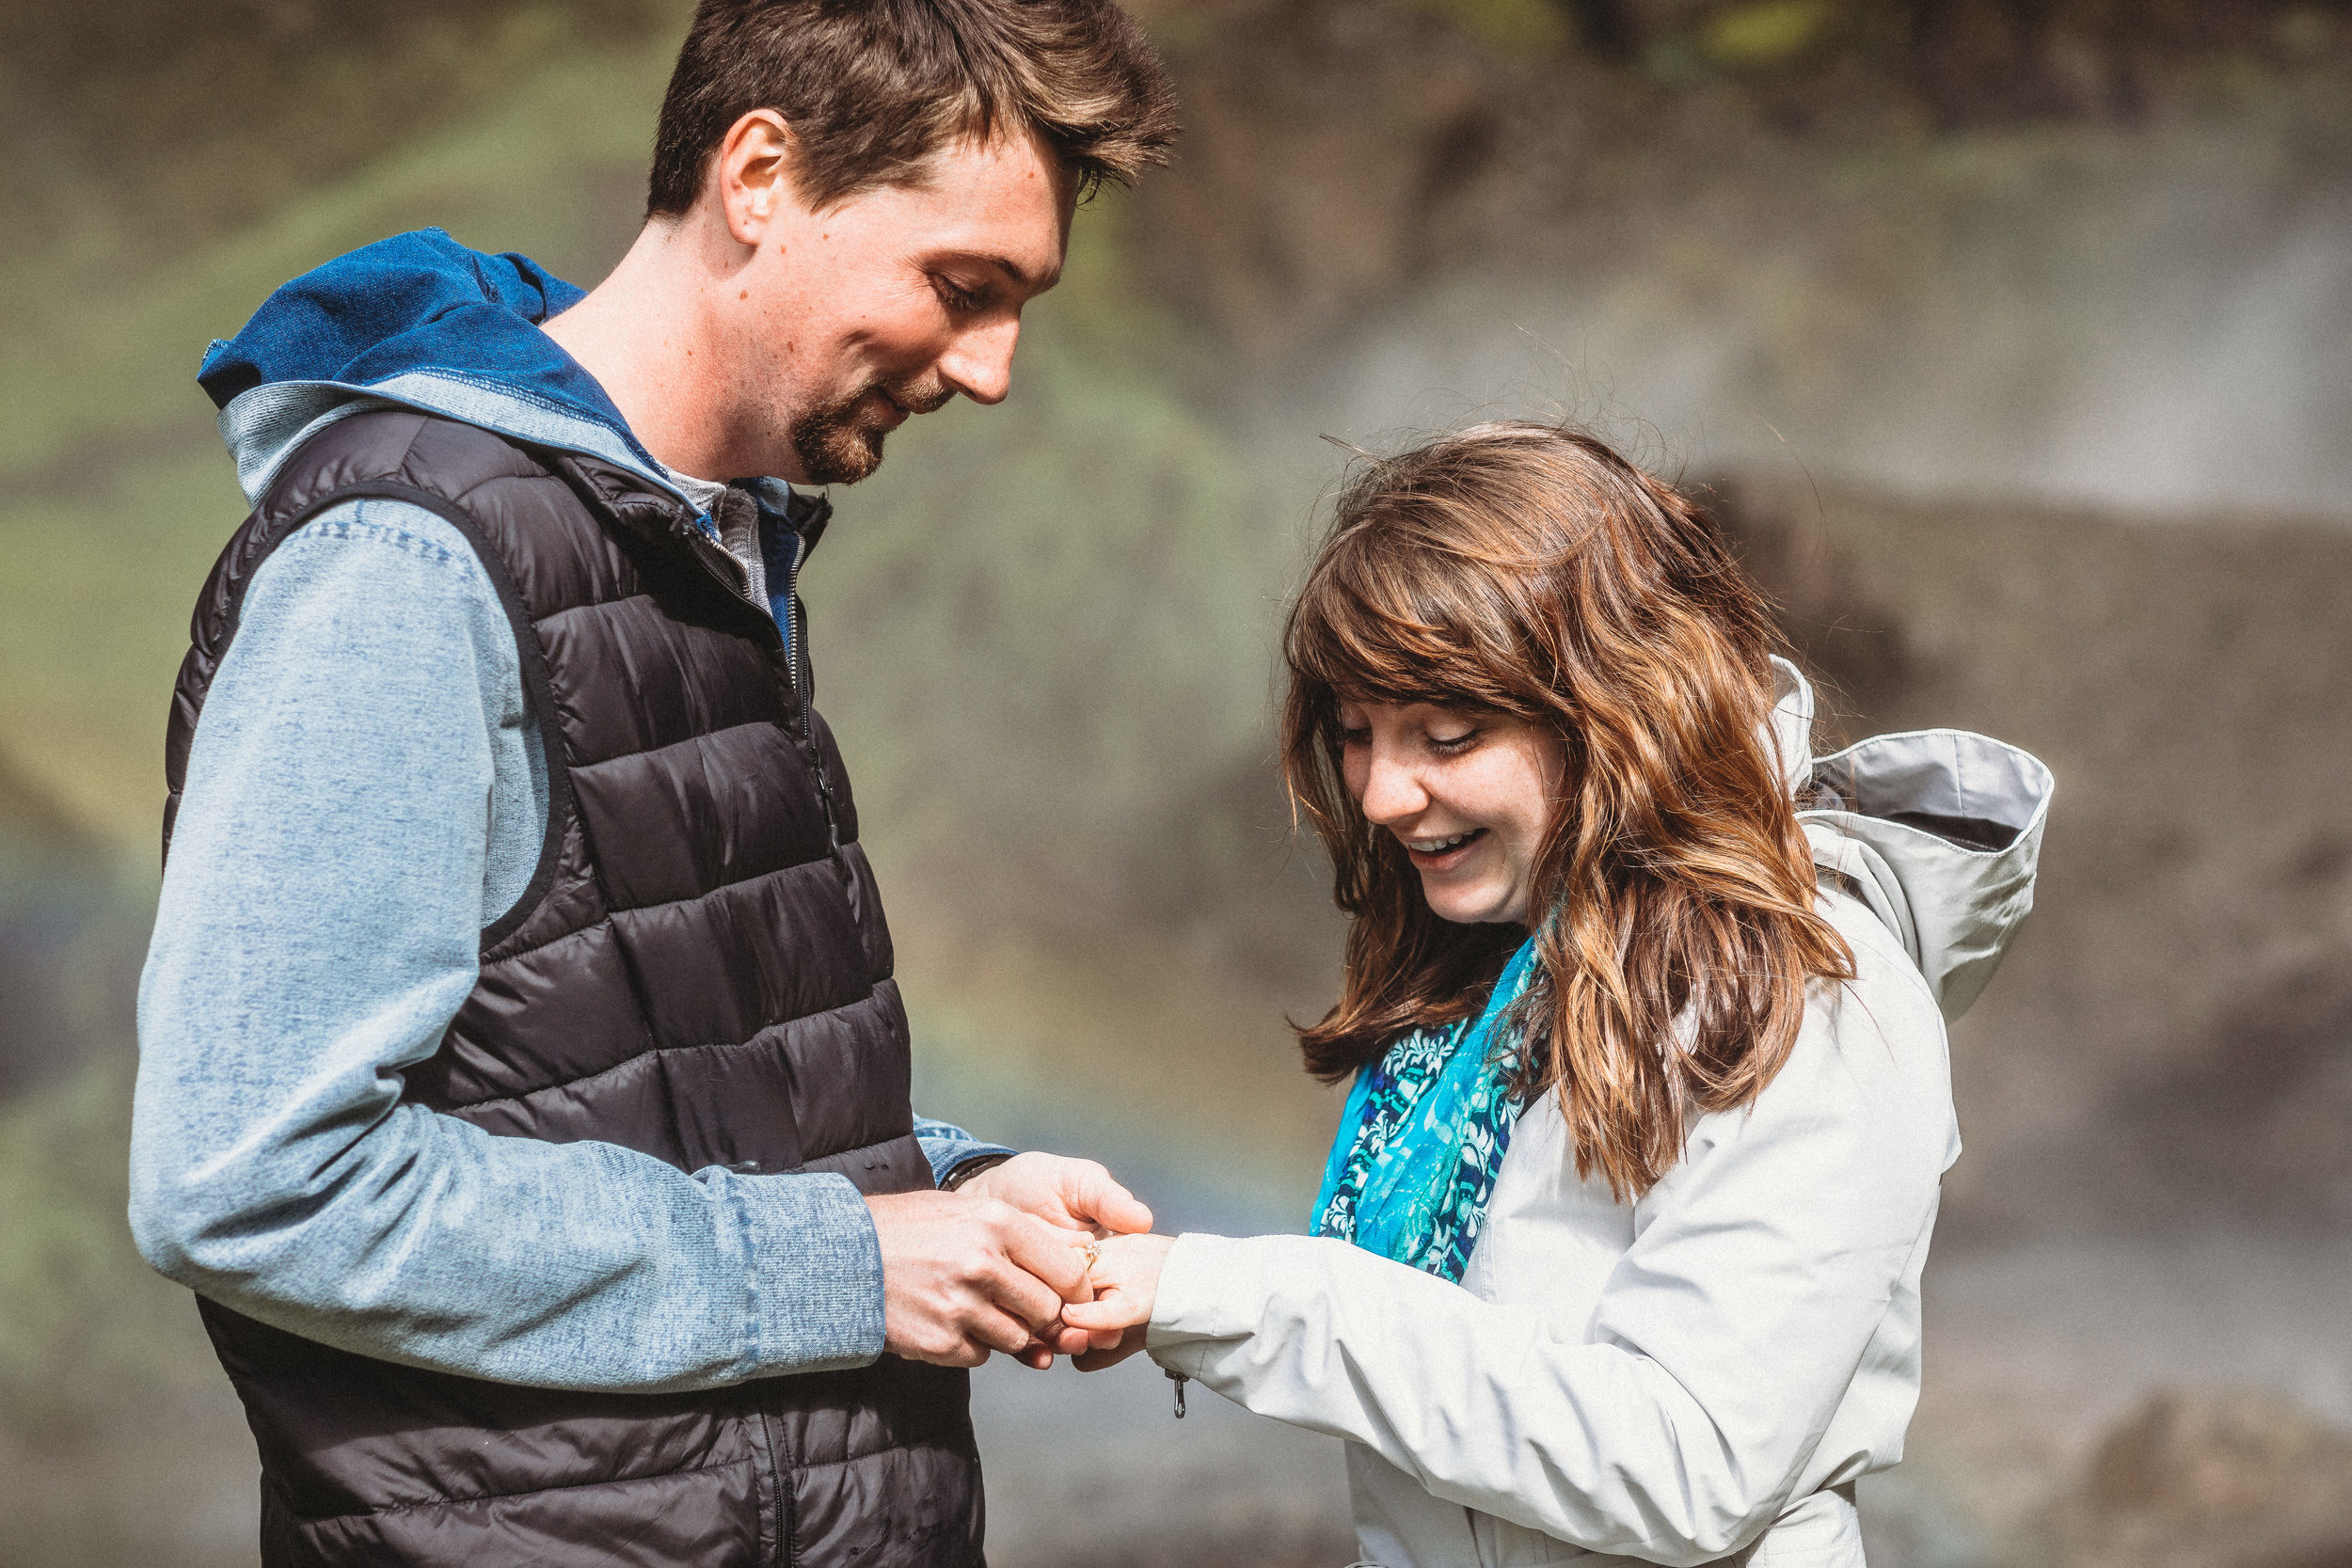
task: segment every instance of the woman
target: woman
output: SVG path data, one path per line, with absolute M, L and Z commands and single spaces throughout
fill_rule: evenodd
M 1809 754 L 1810 690 L 1774 649 L 1769 610 L 1697 507 L 1588 436 L 1541 424 L 1479 425 L 1364 470 L 1351 485 L 1288 621 L 1287 781 L 1335 862 L 1337 901 L 1352 917 L 1340 1003 L 1300 1038 L 1311 1071 L 1354 1079 L 1309 1237 L 1113 1237 L 1100 1245 L 1095 1301 L 1064 1311 L 1100 1345 L 1136 1328 L 1155 1361 L 1261 1413 L 1344 1438 L 1361 1552 L 1388 1568 L 1550 1563 L 1596 1555 L 1653 1562 L 1861 1565 L 1852 1481 L 1897 1460 L 1918 1386 L 1919 1283 L 1942 1175 L 1958 1153 L 1944 1029 L 1979 992 L 2026 908 L 2051 778 L 2033 757 L 1982 737 L 1946 730 L 1879 737 L 1816 763 Z

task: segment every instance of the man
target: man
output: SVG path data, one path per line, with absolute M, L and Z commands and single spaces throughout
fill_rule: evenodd
M 131 1222 L 153 1265 L 191 1287 L 261 1444 L 265 1563 L 977 1564 L 981 1506 L 962 1370 L 1001 1350 L 1040 1364 L 1087 1346 L 1057 1316 L 1087 1292 L 1084 1241 L 1151 1219 L 1098 1165 L 1009 1151 L 914 1116 L 890 943 L 838 752 L 817 713 L 795 576 L 827 522 L 827 502 L 789 488 L 863 478 L 896 425 L 953 397 L 1004 398 L 1022 306 L 1056 281 L 1076 196 L 1164 156 L 1173 104 L 1158 63 L 1108 0 L 702 0 L 662 109 L 645 230 L 612 277 L 584 298 L 520 257 L 476 255 L 434 230 L 371 245 L 285 286 L 202 370 L 254 509 L 206 585 L 170 718 L 164 895 L 142 990 Z

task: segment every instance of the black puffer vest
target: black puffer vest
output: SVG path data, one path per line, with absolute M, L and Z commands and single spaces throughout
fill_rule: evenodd
M 691 1171 L 717 1164 L 746 1173 L 839 1172 L 868 1195 L 929 1187 L 931 1174 L 912 1133 L 907 1033 L 885 927 L 836 748 L 810 705 L 807 659 L 744 594 L 736 566 L 675 501 L 618 468 L 416 413 L 377 411 L 333 423 L 297 451 L 224 552 L 202 594 L 170 716 L 166 848 L 200 708 L 255 569 L 300 524 L 340 500 L 373 495 L 430 507 L 470 539 L 509 610 L 549 769 L 549 820 L 538 871 L 517 907 L 483 933 L 480 977 L 434 1057 L 407 1073 L 405 1098 L 501 1135 L 621 1144 Z M 690 1395 L 618 1395 L 525 1388 L 405 1368 L 307 1341 L 206 1301 L 202 1314 L 257 1435 L 262 1462 L 262 1555 L 265 1564 L 638 1564 L 658 1568 L 978 1563 L 982 1508 L 963 1373 L 888 1357 L 859 1370 L 780 1377 Z

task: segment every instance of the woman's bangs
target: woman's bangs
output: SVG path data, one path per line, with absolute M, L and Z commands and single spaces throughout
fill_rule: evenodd
M 1427 609 L 1405 590 L 1417 574 L 1426 578 L 1425 567 L 1389 561 L 1360 534 L 1331 554 L 1302 591 L 1293 614 L 1288 658 L 1296 678 L 1326 689 L 1336 700 L 1463 705 L 1473 701 L 1466 695 L 1484 684 L 1466 664 L 1459 640 L 1427 618 Z

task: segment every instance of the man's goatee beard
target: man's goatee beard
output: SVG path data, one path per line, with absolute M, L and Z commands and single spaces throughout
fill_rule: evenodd
M 877 384 L 847 399 L 806 415 L 791 428 L 791 441 L 808 484 L 851 484 L 868 476 L 879 467 L 888 431 L 860 419 L 855 409 L 866 392 L 878 388 L 912 414 L 929 413 L 943 405 L 953 394 L 945 387 Z
M 871 474 L 881 462 L 885 432 L 861 427 L 848 406 L 836 405 L 806 416 L 792 428 L 791 440 L 807 484 L 850 484 Z

